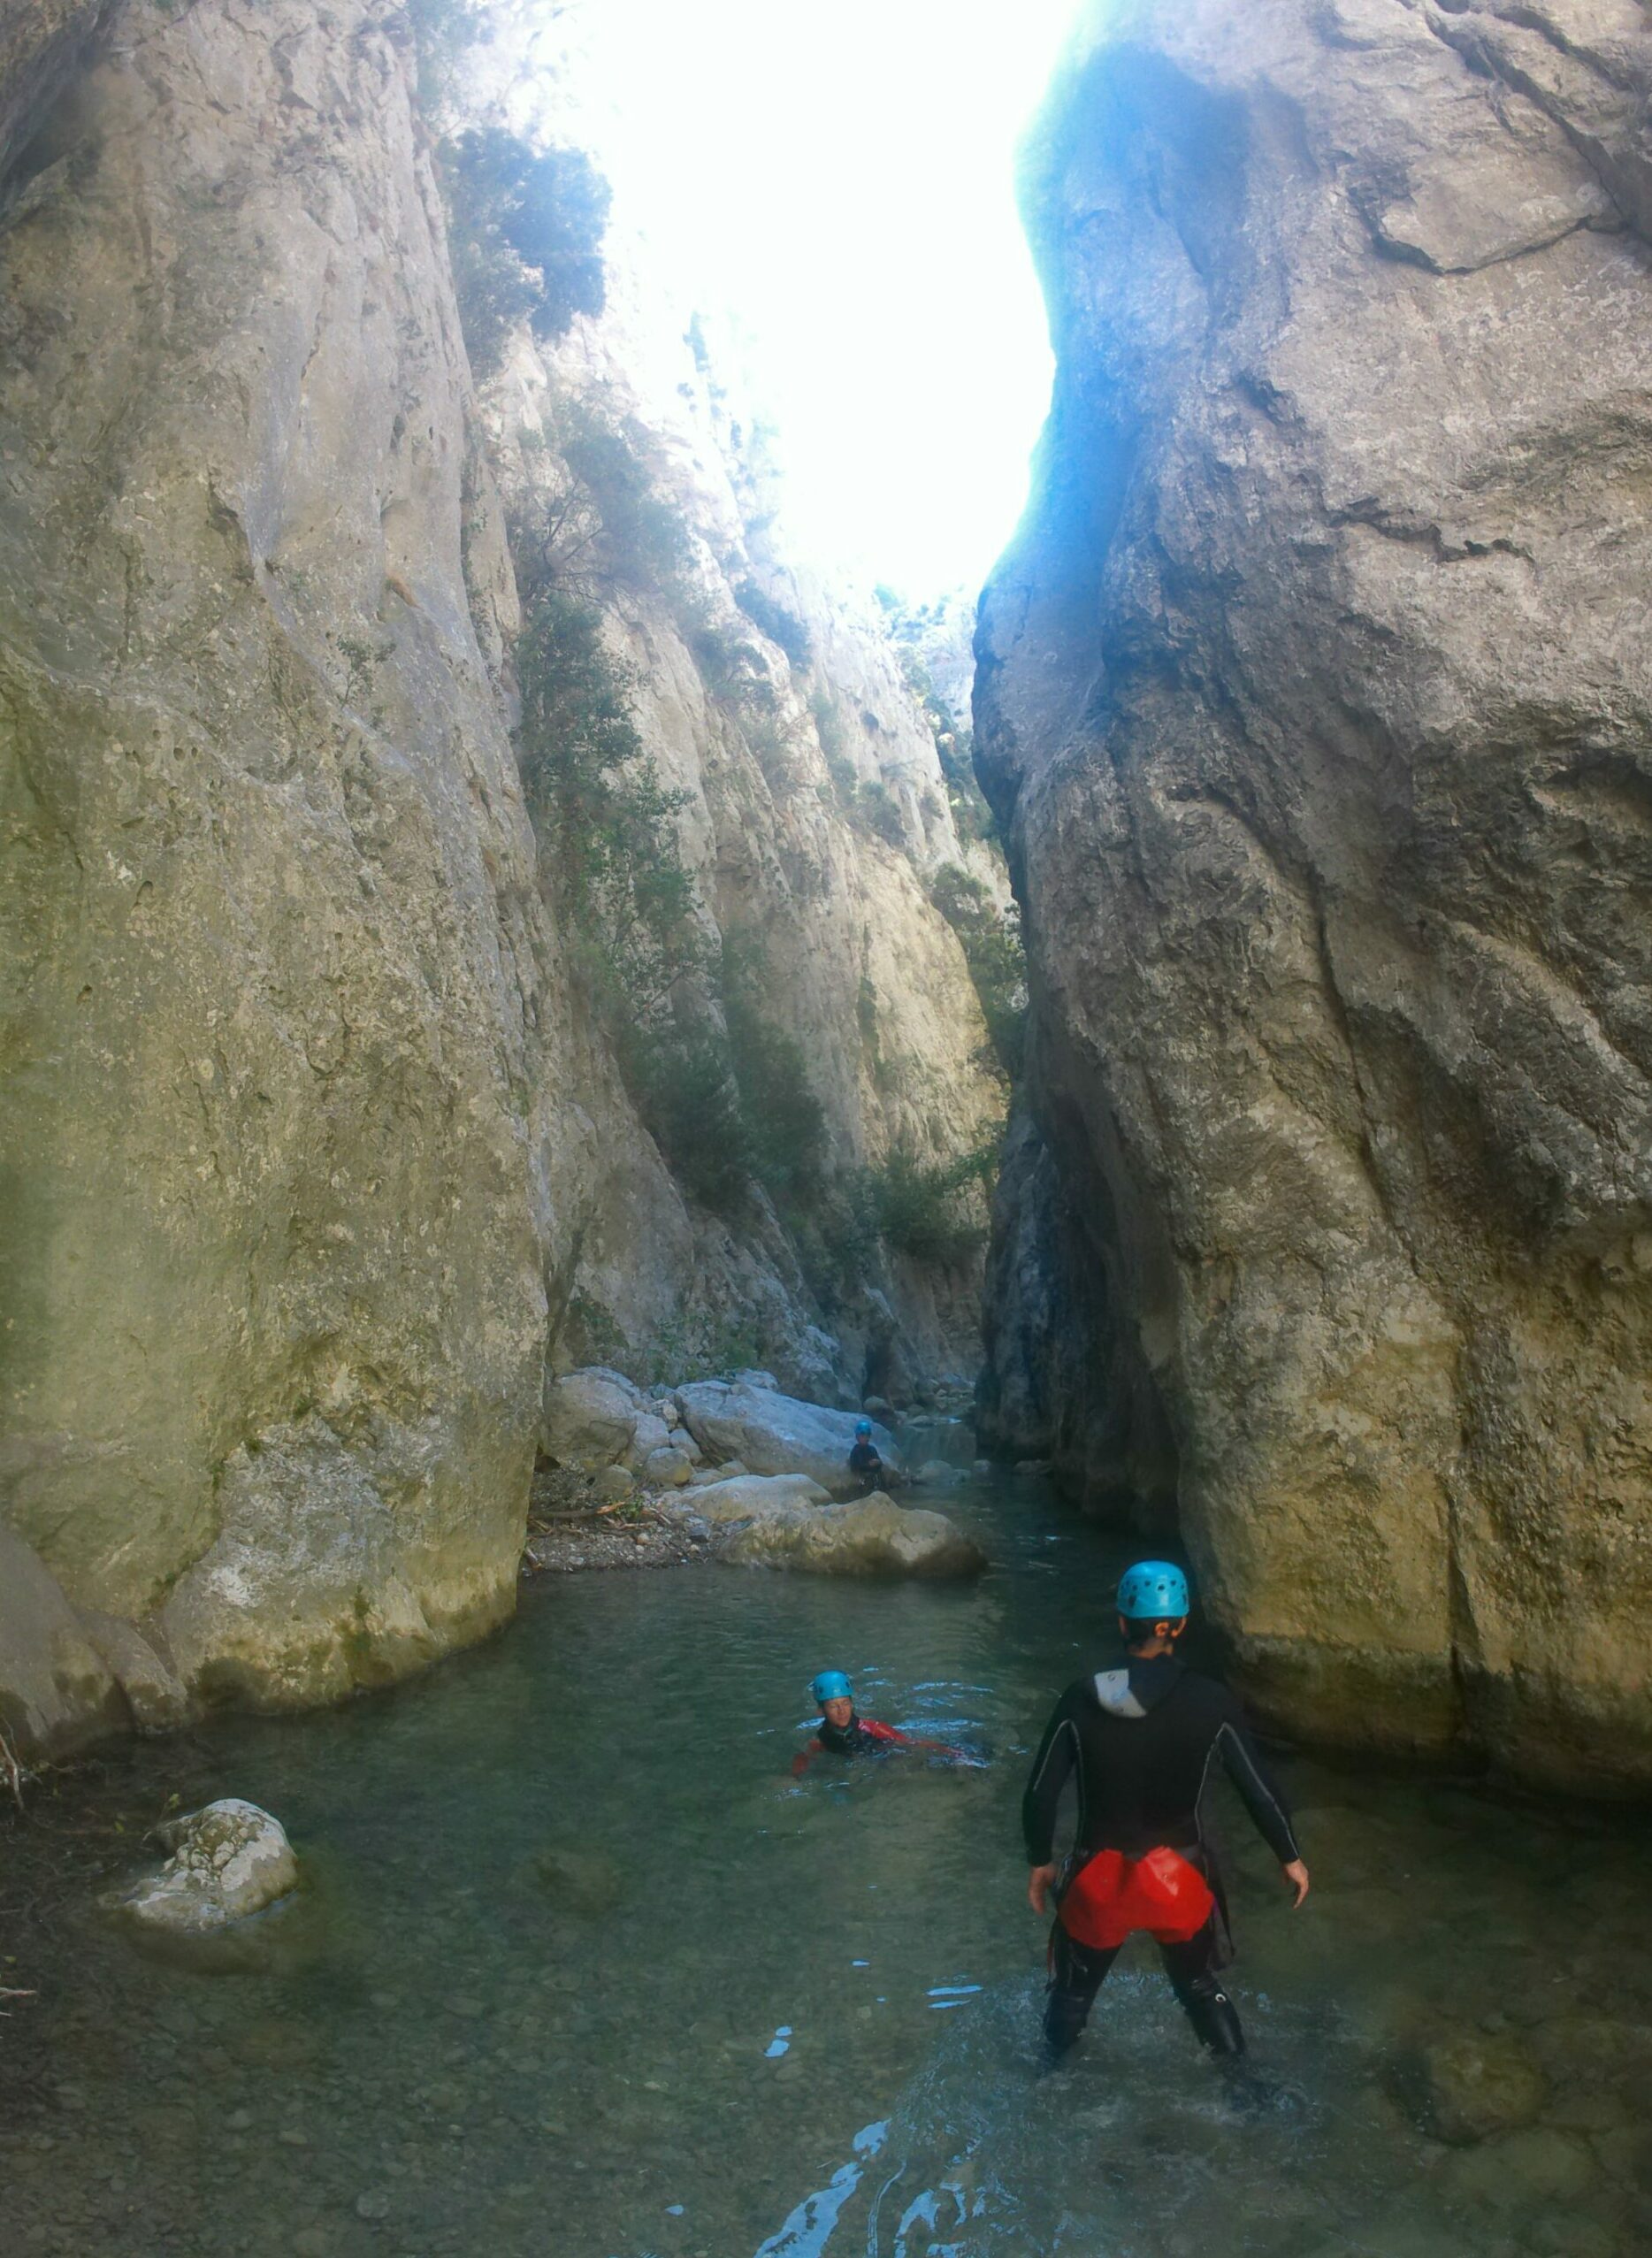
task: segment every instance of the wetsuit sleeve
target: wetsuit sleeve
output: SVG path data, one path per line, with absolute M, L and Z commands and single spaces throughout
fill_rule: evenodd
M 795 1755 L 791 1764 L 792 1776 L 795 1779 L 802 1778 L 815 1756 L 824 1753 L 823 1743 L 816 1737 L 812 1737 L 804 1749 Z
M 1281 1864 L 1295 1862 L 1301 1856 L 1288 1810 L 1262 1760 L 1242 1713 L 1235 1703 L 1220 1727 L 1213 1747 L 1261 1835 Z
M 1029 1864 L 1037 1866 L 1050 1863 L 1061 1793 L 1068 1779 L 1082 1763 L 1077 1717 L 1082 1688 L 1069 1687 L 1053 1712 L 1044 1734 L 1023 1797 L 1021 1820 Z

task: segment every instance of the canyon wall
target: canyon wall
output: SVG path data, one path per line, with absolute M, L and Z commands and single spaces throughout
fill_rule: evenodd
M 1011 838 L 1033 969 L 1029 1117 L 1000 1198 L 989 1404 L 1021 1447 L 1056 1448 L 1067 1480 L 1104 1507 L 1175 1500 L 1202 1590 L 1260 1708 L 1310 1738 L 1410 1750 L 1472 1745 L 1526 1778 L 1611 1790 L 1652 1778 L 1652 627 L 1647 612 L 1652 344 L 1645 127 L 1652 37 L 1628 0 L 1143 0 L 1104 10 L 1076 43 L 1027 158 L 1026 209 L 1046 285 L 1059 371 L 1030 511 L 986 594 L 978 638 L 977 765 Z M 1076 1218 L 1094 1254 L 1082 1293 L 1037 1257 Z
M 677 1179 L 629 1092 L 523 790 L 516 560 L 577 367 L 610 394 L 627 375 L 624 283 L 549 355 L 522 331 L 479 392 L 457 310 L 440 140 L 413 22 L 383 1 L 126 0 L 99 12 L 37 5 L 7 32 L 0 203 L 0 831 L 4 857 L 0 1342 L 0 1727 L 24 1753 L 65 1748 L 124 1720 L 164 1725 L 221 1698 L 291 1706 L 397 1676 L 509 1613 L 546 1374 L 593 1346 L 677 1378 L 731 1342 L 843 1401 L 878 1376 L 914 1389 L 969 1356 L 969 1263 L 911 1260 L 868 1231 L 823 1284 L 756 1175 L 713 1209 Z M 822 1169 L 852 1190 L 897 1150 L 945 1167 L 990 1133 L 998 1106 L 963 955 L 925 884 L 956 851 L 933 740 L 871 618 L 827 592 L 797 594 L 810 655 L 796 670 L 728 593 L 784 563 L 751 555 L 705 381 L 692 446 L 640 432 L 686 534 L 715 681 L 658 593 L 631 586 L 598 607 L 701 927 L 769 939 L 766 1008 L 796 1042 L 823 1126 Z M 816 718 L 843 707 L 883 830 L 832 798 Z M 765 776 L 742 718 L 761 706 L 776 776 Z

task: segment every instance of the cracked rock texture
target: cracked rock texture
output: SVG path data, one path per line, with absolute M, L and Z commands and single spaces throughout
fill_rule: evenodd
M 1404 1749 L 1474 1744 L 1516 1773 L 1612 1789 L 1652 1778 L 1652 622 L 1648 614 L 1652 334 L 1647 114 L 1652 26 L 1629 0 L 1169 0 L 1110 9 L 1075 45 L 1028 158 L 1027 209 L 1046 282 L 1059 371 L 1031 510 L 986 595 L 978 641 L 977 761 L 1007 828 L 1033 954 L 1031 1110 L 999 1206 L 989 1409 L 1017 1448 L 1052 1447 L 1071 1485 L 1151 1520 L 1176 1509 L 1206 1597 L 1264 1709 L 1310 1736 Z M 1091 1252 L 1082 1290 L 1038 1252 L 1075 1219 Z
M 793 1381 L 855 1401 L 875 1363 L 914 1383 L 967 1354 L 971 1280 L 866 1262 L 842 1313 L 822 1306 L 779 1219 L 759 1199 L 733 1224 L 692 1205 L 641 1123 L 570 973 L 572 943 L 544 885 L 513 745 L 519 595 L 501 492 L 544 439 L 552 372 L 524 334 L 495 394 L 480 401 L 457 317 L 435 143 L 408 11 L 386 0 L 116 0 L 101 9 L 28 0 L 0 26 L 0 1509 L 42 1606 L 12 1640 L 0 1592 L 0 1722 L 25 1756 L 66 1752 L 119 1720 L 158 1726 L 219 1700 L 292 1707 L 387 1680 L 509 1614 L 547 1375 L 592 1356 L 692 1359 L 721 1323 Z M 826 595 L 805 600 L 817 657 L 803 679 L 749 623 L 740 666 L 769 684 L 808 772 L 769 782 L 662 607 L 639 601 L 604 626 L 639 670 L 639 728 L 669 782 L 690 794 L 688 856 L 702 916 L 773 934 L 772 1007 L 818 1072 L 833 1167 L 852 1173 L 904 1140 L 944 1162 L 973 1146 L 997 1111 L 962 951 L 923 891 L 926 872 L 957 852 L 932 740 L 883 642 Z M 733 631 L 735 583 L 757 571 L 683 321 L 623 406 L 677 402 L 676 506 L 692 523 L 706 616 Z M 898 836 L 868 838 L 825 805 L 810 695 L 853 710 L 856 760 L 887 782 Z M 622 386 L 639 340 L 617 235 L 614 316 L 566 340 L 567 362 Z

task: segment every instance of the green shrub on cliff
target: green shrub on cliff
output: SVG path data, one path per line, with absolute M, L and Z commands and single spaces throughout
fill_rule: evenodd
M 1016 911 L 1001 911 L 984 885 L 956 865 L 946 865 L 936 874 L 929 889 L 932 900 L 959 937 L 988 1029 L 995 1065 L 1002 1078 L 1013 1081 L 1021 1072 L 1028 1001 L 1026 959 Z
M 792 1036 L 775 1025 L 763 1009 L 764 967 L 761 951 L 731 937 L 725 941 L 723 998 L 731 1064 L 747 1136 L 751 1167 L 774 1198 L 784 1203 L 807 1198 L 817 1183 L 825 1150 L 825 1115 L 812 1088 L 803 1049 Z
M 511 329 L 525 318 L 539 338 L 564 335 L 577 314 L 600 314 L 607 299 L 600 249 L 611 197 L 608 184 L 585 151 L 562 147 L 536 153 L 523 139 L 495 126 L 466 131 L 443 145 L 443 181 L 449 219 L 450 251 L 460 316 L 473 367 L 481 374 L 495 368 Z
M 663 1152 L 677 1181 L 692 1198 L 722 1213 L 739 1207 L 750 1191 L 751 1142 L 727 1043 L 712 1024 L 703 1023 L 690 1027 L 667 1026 L 639 1029 L 622 1046 L 621 1062 L 640 1115 Z
M 596 516 L 595 559 L 607 578 L 644 593 L 677 593 L 691 557 L 690 535 L 680 512 L 662 492 L 648 434 L 634 417 L 611 417 L 587 401 L 570 406 L 560 419 L 555 440 L 577 488 L 586 497 Z
M 738 584 L 733 592 L 741 612 L 784 652 L 792 666 L 801 669 L 808 665 L 812 654 L 811 638 L 806 623 L 783 605 L 768 595 L 755 580 L 748 577 Z
M 522 704 L 518 758 L 547 878 L 604 1008 L 618 1025 L 645 1026 L 662 1007 L 674 982 L 703 966 L 705 951 L 693 919 L 694 891 L 678 849 L 675 823 L 687 795 L 663 785 L 631 720 L 632 674 L 604 645 L 598 615 L 562 590 L 547 586 L 532 599 L 515 654 Z
M 926 1162 L 907 1147 L 897 1146 L 880 1167 L 868 1172 L 868 1186 L 878 1232 L 890 1249 L 920 1260 L 952 1264 L 960 1262 L 983 1244 L 986 1236 L 983 1189 L 996 1169 L 996 1146 L 988 1145 L 948 1162 Z

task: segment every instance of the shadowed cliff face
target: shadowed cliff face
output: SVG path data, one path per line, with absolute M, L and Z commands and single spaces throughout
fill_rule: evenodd
M 38 5 L 8 19 L 0 242 L 0 1029 L 6 1069 L 0 1125 L 0 1512 L 14 1570 L 0 1581 L 0 1727 L 27 1749 L 69 1745 L 125 1715 L 174 1722 L 201 1698 L 302 1704 L 394 1676 L 498 1622 L 510 1609 L 547 1364 L 566 1363 L 575 1294 L 613 1325 L 615 1351 L 675 1343 L 687 1377 L 707 1313 L 832 1394 L 855 1393 L 875 1351 L 931 1370 L 966 1343 L 967 1283 L 866 1259 L 839 1336 L 758 1190 L 726 1217 L 696 1206 L 642 1123 L 570 967 L 582 937 L 560 926 L 512 746 L 522 609 L 495 474 L 515 475 L 548 376 L 524 338 L 518 414 L 480 410 L 455 305 L 446 218 L 405 11 L 360 0 L 318 11 L 297 0 L 123 0 L 83 55 L 92 12 Z M 767 1008 L 817 1067 L 830 1160 L 850 1173 L 908 1140 L 945 1161 L 979 1140 L 997 1098 L 969 1057 L 983 1037 L 960 947 L 923 891 L 923 873 L 954 850 L 932 743 L 887 653 L 822 601 L 809 612 L 826 675 L 802 685 L 748 622 L 749 662 L 802 736 L 810 687 L 834 693 L 911 774 L 891 838 L 864 838 L 819 808 L 813 770 L 769 788 L 669 618 L 639 600 L 603 622 L 634 683 L 643 745 L 677 790 L 697 915 L 779 933 Z M 622 344 L 587 325 L 570 344 L 574 360 L 623 359 Z
M 1096 1426 L 1072 1399 L 1105 1396 L 1120 1454 L 1147 1453 L 1161 1416 L 1175 1437 L 1182 1523 L 1205 1592 L 1263 1705 L 1311 1734 L 1406 1748 L 1469 1739 L 1526 1775 L 1622 1785 L 1652 1775 L 1652 1513 L 1651 769 L 1652 662 L 1643 489 L 1652 462 L 1644 108 L 1652 60 L 1643 11 L 1612 1 L 1437 8 L 1398 0 L 1130 6 L 1066 75 L 1031 157 L 1028 208 L 1047 283 L 1060 371 L 1032 510 L 986 596 L 976 739 L 984 781 L 1012 830 L 1034 968 L 1033 1106 L 1049 1150 L 1023 1169 L 993 1258 L 1000 1271 L 1066 1198 L 1101 1249 L 1095 1290 L 996 1338 L 998 1397 L 1043 1401 L 1069 1477 L 1106 1489 L 1070 1436 Z

